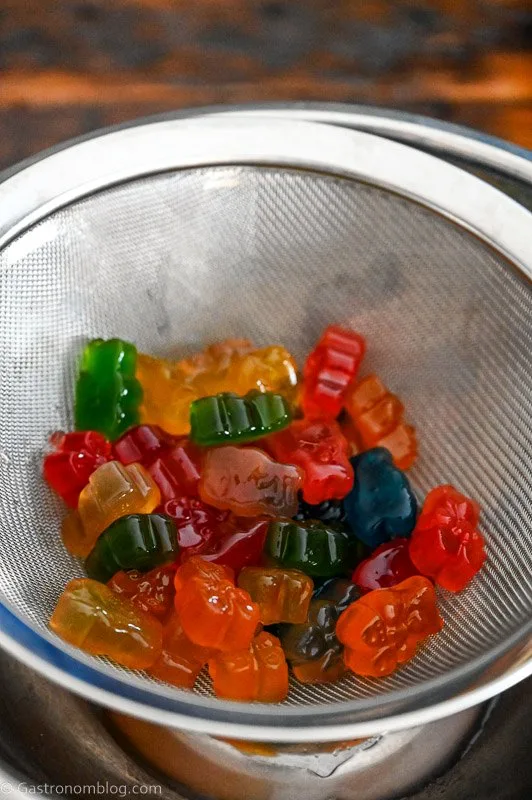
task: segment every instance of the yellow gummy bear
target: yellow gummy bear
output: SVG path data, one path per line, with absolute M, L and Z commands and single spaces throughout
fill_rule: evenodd
M 73 579 L 66 585 L 50 621 L 50 627 L 59 636 L 69 643 L 89 653 L 107 656 L 122 665 L 134 669 L 145 669 L 153 664 L 159 656 L 162 648 L 162 626 L 160 622 L 134 605 L 131 601 L 116 595 L 106 585 L 90 579 Z
M 70 553 L 77 556 L 86 557 L 92 549 L 99 535 L 115 520 L 127 514 L 150 513 L 159 505 L 161 497 L 159 489 L 149 474 L 142 465 L 135 463 L 125 466 L 117 461 L 110 461 L 100 466 L 90 477 L 89 482 L 79 495 L 78 510 L 72 512 L 63 520 L 62 533 L 63 542 Z
M 295 400 L 297 389 L 297 368 L 293 357 L 283 347 L 275 346 L 253 350 L 250 341 L 230 339 L 211 346 L 200 353 L 177 362 L 155 358 L 142 354 L 138 355 L 136 376 L 142 385 L 144 394 L 141 416 L 143 423 L 158 425 L 169 433 L 176 435 L 187 435 L 190 429 L 189 418 L 190 403 L 201 397 L 215 395 L 221 392 L 233 392 L 241 396 L 254 389 L 261 391 L 275 391 L 283 394 L 291 401 Z

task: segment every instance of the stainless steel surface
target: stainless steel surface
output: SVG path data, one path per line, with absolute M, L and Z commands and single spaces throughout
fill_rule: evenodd
M 172 725 L 245 738 L 288 741 L 336 740 L 419 724 L 467 708 L 527 675 L 531 669 L 527 651 L 532 597 L 530 534 L 531 368 L 530 286 L 522 273 L 532 274 L 528 240 L 531 217 L 522 208 L 480 181 L 427 155 L 375 137 L 300 123 L 204 120 L 196 122 L 159 123 L 108 135 L 57 153 L 7 179 L 0 188 L 0 231 L 5 245 L 0 253 L 2 406 L 0 410 L 1 560 L 0 589 L 15 616 L 0 616 L 1 642 L 15 654 L 72 689 L 112 707 Z M 172 690 L 73 651 L 46 632 L 46 621 L 64 581 L 81 570 L 63 551 L 57 535 L 61 510 L 42 484 L 38 471 L 43 443 L 51 429 L 69 426 L 75 355 L 87 335 L 120 335 L 135 340 L 142 349 L 160 353 L 237 333 L 262 341 L 282 340 L 301 358 L 325 323 L 334 319 L 366 332 L 370 343 L 369 362 L 403 397 L 426 445 L 412 478 L 421 493 L 437 482 L 453 481 L 482 501 L 490 557 L 488 567 L 466 592 L 456 597 L 440 596 L 447 628 L 411 664 L 381 682 L 350 678 L 326 690 L 293 685 L 288 703 L 272 708 L 231 704 L 211 699 L 207 682 L 201 682 L 198 695 Z
M 28 795 L 30 787 L 47 787 L 50 798 L 80 796 L 80 790 L 65 791 L 69 785 L 86 786 L 83 796 L 100 794 L 104 797 L 142 794 L 169 800 L 198 799 L 195 794 L 163 774 L 181 769 L 175 751 L 166 744 L 174 735 L 173 731 L 162 731 L 162 737 L 150 731 L 151 755 L 145 739 L 133 750 L 130 743 L 137 737 L 122 735 L 109 725 L 102 711 L 43 678 L 0 651 L 0 672 L 2 676 L 2 692 L 0 696 L 0 793 L 17 800 Z M 386 735 L 376 738 L 397 762 L 392 771 L 387 761 L 375 778 L 378 784 L 391 778 L 405 786 L 415 770 L 422 776 L 414 800 L 470 800 L 473 796 L 487 800 L 523 800 L 528 797 L 532 772 L 529 766 L 530 679 L 489 704 L 462 743 L 460 725 L 455 726 L 456 741 L 447 735 L 441 742 L 441 762 L 436 772 L 446 774 L 427 786 L 428 775 L 423 773 L 426 752 L 424 736 L 412 732 L 390 737 L 395 746 L 386 744 Z M 254 769 L 260 778 L 258 799 L 252 785 L 246 800 L 262 800 L 269 780 L 272 790 L 268 800 L 280 800 L 273 792 L 290 777 L 290 771 L 266 770 L 263 757 L 255 768 L 232 749 L 220 748 L 239 772 L 230 776 L 227 782 L 239 785 L 239 773 L 249 784 L 249 775 Z M 203 759 L 200 743 L 206 738 L 192 735 L 188 758 L 195 768 L 192 780 L 211 781 L 217 800 L 223 792 L 222 780 L 212 763 L 208 745 Z M 359 754 L 368 759 L 367 770 L 372 770 L 382 751 L 377 748 L 359 749 Z M 306 776 L 304 785 L 319 784 L 318 772 L 326 772 L 327 756 L 323 770 L 316 755 L 312 760 L 314 777 Z M 459 752 L 449 770 L 445 772 L 447 759 L 454 745 Z M 359 765 L 356 786 L 365 781 L 366 772 Z M 430 729 L 450 730 L 445 720 Z M 304 749 L 318 753 L 324 748 L 308 744 Z M 336 780 L 340 777 L 332 773 L 324 776 L 323 781 Z M 2 792 L 2 785 L 10 784 L 11 790 Z M 356 769 L 355 760 L 346 769 Z M 60 791 L 54 792 L 51 786 L 60 786 Z M 327 800 L 339 800 L 329 793 Z M 164 760 L 167 751 L 171 760 Z M 20 783 L 20 795 L 15 794 Z M 162 771 L 154 765 L 161 763 Z
M 246 743 L 222 742 L 203 735 L 193 735 L 175 731 L 113 713 L 110 720 L 101 710 L 42 678 L 4 653 L 0 653 L 0 666 L 5 694 L 0 699 L 0 793 L 14 798 L 18 787 L 27 795 L 28 787 L 48 785 L 50 797 L 102 794 L 106 797 L 148 794 L 170 800 L 197 797 L 197 793 L 220 800 L 291 800 L 298 795 L 310 800 L 339 800 L 395 797 L 441 773 L 480 729 L 484 711 L 479 707 L 419 729 L 379 736 L 365 742 L 340 744 L 332 746 L 300 745 L 258 746 L 259 755 L 240 750 Z M 87 786 L 84 792 L 63 790 L 63 786 Z M 116 787 L 105 792 L 97 787 Z
M 332 125 L 379 135 L 437 153 L 447 159 L 451 157 L 462 159 L 470 165 L 475 164 L 527 182 L 532 181 L 532 153 L 528 150 L 484 133 L 435 119 L 388 109 L 373 108 L 355 104 L 302 102 L 298 103 L 269 103 L 246 105 L 210 107 L 191 109 L 186 114 L 190 116 L 202 115 L 217 116 L 237 115 L 254 118 L 298 120 Z
M 374 737 L 351 745 L 347 743 L 322 752 L 314 745 L 296 749 L 261 747 L 258 752 L 242 751 L 234 744 L 203 735 L 196 735 L 157 726 L 145 721 L 112 714 L 112 721 L 135 749 L 149 764 L 198 793 L 221 800 L 314 800 L 386 800 L 403 796 L 442 772 L 458 753 L 467 735 L 471 733 L 483 707 L 474 707 L 459 714 L 418 727 Z

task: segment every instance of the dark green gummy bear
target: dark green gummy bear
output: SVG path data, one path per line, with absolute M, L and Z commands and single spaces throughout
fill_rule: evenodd
M 360 597 L 360 590 L 347 579 L 335 578 L 325 582 L 315 594 L 311 602 L 306 623 L 280 626 L 279 635 L 287 659 L 294 665 L 318 659 L 328 654 L 328 660 L 332 661 L 341 655 L 343 648 L 335 635 L 336 623 L 341 613 L 352 603 Z
M 142 388 L 135 376 L 137 352 L 134 345 L 119 339 L 102 340 L 97 338 L 88 343 L 83 353 L 75 393 L 75 426 L 77 430 L 96 430 L 112 440 L 117 438 L 129 428 L 139 423 L 139 407 L 142 400 Z
M 282 395 L 271 392 L 262 393 L 253 389 L 243 397 L 230 393 L 223 393 L 198 399 L 193 402 L 190 409 L 191 439 L 198 445 L 209 446 L 240 442 L 246 442 L 261 438 L 284 428 L 290 424 L 292 417 L 290 407 Z
M 347 579 L 343 578 L 334 578 L 326 581 L 317 589 L 313 592 L 313 597 L 321 600 L 325 600 L 333 602 L 337 610 L 339 616 L 347 607 L 361 596 L 361 591 L 357 586 Z
M 390 452 L 383 448 L 374 448 L 358 455 L 351 459 L 355 477 L 353 489 L 343 500 L 348 522 L 355 536 L 370 547 L 374 548 L 396 537 L 406 537 L 410 535 L 416 523 L 417 502 L 406 475 L 394 465 Z
M 317 521 L 311 521 L 304 523 L 291 520 L 280 519 L 270 522 L 265 544 L 265 554 L 283 567 L 297 569 L 314 578 L 325 578 L 344 574 L 350 567 L 349 558 L 350 554 L 349 537 L 345 532 L 329 528 Z
M 340 655 L 343 649 L 335 634 L 336 624 L 339 614 L 332 601 L 317 599 L 311 601 L 307 621 L 301 624 L 282 625 L 279 636 L 286 658 L 293 666 L 320 658 L 329 652 L 333 655 Z
M 89 577 L 102 582 L 108 582 L 117 571 L 132 569 L 144 572 L 174 559 L 178 553 L 177 532 L 175 524 L 171 518 L 161 514 L 135 514 L 122 517 L 114 521 L 99 537 L 93 549 L 85 561 L 86 572 Z

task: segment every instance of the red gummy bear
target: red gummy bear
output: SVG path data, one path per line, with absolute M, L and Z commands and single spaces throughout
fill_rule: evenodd
M 477 529 L 480 512 L 478 504 L 449 485 L 442 485 L 432 490 L 427 496 L 421 513 L 411 537 L 409 550 L 411 560 L 421 573 L 431 577 L 442 587 L 452 592 L 457 592 L 463 589 L 466 585 L 482 567 L 486 557 L 483 537 Z
M 184 632 L 191 642 L 197 645 L 223 651 L 246 649 L 251 642 L 260 619 L 259 606 L 253 602 L 247 592 L 234 586 L 233 572 L 225 567 L 205 561 L 199 556 L 194 556 L 177 569 L 175 580 L 175 607 Z
M 326 500 L 343 498 L 352 490 L 354 477 L 353 469 L 348 458 L 349 444 L 337 423 L 332 420 L 326 421 L 302 419 L 294 422 L 286 429 L 265 439 L 265 445 L 276 460 L 286 464 L 293 464 L 304 469 L 303 490 L 303 498 L 308 504 L 316 505 Z
M 261 561 L 264 545 L 268 529 L 269 520 L 265 518 L 251 519 L 231 516 L 222 527 L 222 537 L 215 543 L 210 543 L 200 554 L 203 559 L 212 563 L 225 566 L 233 570 L 236 577 L 245 566 L 257 566 Z
M 410 540 L 406 538 L 397 538 L 378 546 L 368 558 L 360 562 L 353 573 L 352 580 L 364 593 L 376 589 L 393 587 L 404 580 L 417 574 L 418 571 L 412 562 L 409 555 L 409 546 Z
M 176 565 L 172 564 L 152 569 L 144 574 L 134 570 L 117 572 L 108 583 L 113 592 L 128 598 L 141 609 L 164 621 L 173 607 L 173 601 L 175 592 L 174 585 L 174 580 Z
M 340 642 L 345 645 L 344 658 L 347 667 L 356 674 L 369 677 L 380 677 L 388 675 L 399 665 L 413 657 L 418 646 L 425 638 L 441 629 L 443 624 L 437 610 L 434 587 L 428 578 L 420 576 L 412 576 L 391 589 L 378 589 L 370 592 L 354 602 L 340 615 L 336 628 L 336 635 Z
M 57 432 L 50 437 L 50 442 L 57 447 L 55 451 L 44 457 L 43 468 L 44 477 L 53 490 L 72 508 L 76 508 L 80 492 L 85 488 L 91 475 L 97 468 L 111 459 L 111 445 L 101 433 L 93 431 L 84 431 L 64 434 Z
M 158 486 L 161 493 L 162 503 L 183 495 L 197 497 L 201 466 L 201 452 L 189 440 L 172 437 L 156 425 L 139 425 L 126 432 L 114 445 L 114 456 L 124 464 L 135 462 L 141 463 L 148 471 Z
M 197 498 L 184 496 L 166 502 L 159 507 L 157 511 L 171 517 L 176 524 L 181 559 L 198 554 L 217 543 L 222 533 L 222 525 L 228 518 L 229 512 L 220 510 L 208 505 Z
M 200 478 L 201 464 L 201 455 L 198 449 L 188 440 L 184 440 L 174 445 L 165 455 L 157 459 L 148 467 L 148 471 L 160 489 L 162 502 L 170 500 L 184 494 L 194 497 L 198 497 L 198 486 Z
M 168 451 L 177 440 L 158 426 L 143 424 L 131 428 L 113 443 L 113 450 L 114 458 L 125 465 L 135 462 L 140 463 L 144 466 L 148 466 L 159 456 Z
M 310 353 L 304 367 L 304 382 L 302 398 L 302 405 L 305 415 L 310 418 L 336 418 L 342 409 L 346 390 L 356 376 L 365 352 L 365 340 L 361 335 L 332 324 L 325 330 L 315 349 Z
M 182 564 L 195 555 L 199 555 L 205 560 L 228 567 L 237 575 L 244 566 L 254 566 L 260 562 L 269 521 L 265 518 L 252 519 L 235 517 L 228 511 L 217 509 L 195 498 L 182 497 L 167 502 L 156 510 L 173 518 L 176 524 L 180 550 L 179 559 Z

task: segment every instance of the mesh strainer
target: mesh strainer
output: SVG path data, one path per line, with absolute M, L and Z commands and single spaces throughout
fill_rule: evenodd
M 529 653 L 532 600 L 532 365 L 530 213 L 481 181 L 426 154 L 370 135 L 301 122 L 203 119 L 152 123 L 104 135 L 50 154 L 4 180 L 0 193 L 0 644 L 48 676 L 100 703 L 160 722 L 211 733 L 266 740 L 333 740 L 403 727 L 453 713 L 505 688 L 532 671 Z M 206 677 L 194 693 L 177 690 L 76 651 L 47 632 L 47 620 L 66 581 L 83 570 L 63 549 L 58 534 L 62 510 L 39 476 L 43 448 L 52 430 L 72 428 L 72 391 L 77 355 L 87 338 L 119 336 L 134 341 L 142 351 L 173 356 L 229 336 L 247 336 L 260 345 L 280 341 L 301 360 L 328 322 L 349 325 L 368 336 L 367 363 L 402 397 L 419 432 L 422 454 L 411 476 L 420 496 L 437 483 L 452 482 L 482 503 L 488 565 L 466 591 L 454 597 L 441 591 L 439 599 L 446 626 L 405 668 L 379 681 L 350 677 L 328 687 L 292 685 L 288 701 L 277 706 L 234 704 L 213 698 Z

